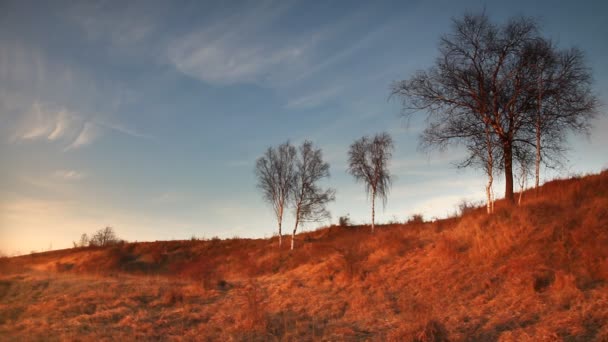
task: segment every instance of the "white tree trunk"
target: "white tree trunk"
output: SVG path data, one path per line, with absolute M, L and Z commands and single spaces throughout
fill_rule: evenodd
M 518 206 L 521 206 L 523 193 L 525 189 L 526 179 L 527 170 L 527 166 L 525 162 L 522 166 L 522 171 L 520 183 L 520 190 L 518 202 Z M 538 173 L 537 172 L 537 177 L 538 177 Z M 538 185 L 537 188 L 538 190 Z M 537 179 L 538 182 L 538 178 Z
M 485 129 L 486 137 L 486 141 L 488 156 L 486 169 L 488 177 L 488 183 L 486 187 L 487 203 L 487 213 L 489 214 L 493 213 L 494 210 L 493 191 L 492 187 L 493 183 L 493 157 L 492 142 L 490 132 L 487 123 Z
M 494 211 L 495 197 L 493 189 L 493 185 L 491 188 L 491 212 L 493 213 Z
M 535 184 L 535 191 L 538 195 L 539 185 L 540 166 L 541 158 L 541 129 L 542 111 L 543 83 L 542 78 L 542 74 L 539 74 L 538 81 L 538 85 L 539 89 L 537 102 L 538 110 L 537 114 L 536 123 L 536 147 Z
M 282 221 L 283 211 L 283 207 L 282 205 L 279 209 L 278 226 L 278 232 L 279 236 L 278 238 L 279 244 L 279 248 L 281 248 L 282 244 Z
M 299 223 L 300 210 L 300 206 L 299 205 L 296 211 L 295 223 L 294 228 L 292 233 L 291 244 L 291 250 L 294 250 L 295 237 Z
M 372 190 L 372 217 L 371 230 L 372 234 L 374 232 L 375 224 L 375 190 Z
M 536 150 L 535 171 L 535 190 L 538 194 L 539 185 L 541 156 L 541 141 L 540 122 L 537 121 L 536 134 Z
M 487 214 L 491 214 L 492 212 L 492 201 L 491 186 L 491 182 L 489 179 L 487 186 L 486 186 L 487 204 Z

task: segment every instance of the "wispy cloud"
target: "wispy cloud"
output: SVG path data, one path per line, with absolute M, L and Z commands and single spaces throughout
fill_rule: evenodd
M 195 30 L 174 40 L 168 47 L 168 60 L 176 69 L 185 74 L 211 84 L 226 85 L 249 83 L 254 84 L 273 85 L 290 81 L 309 67 L 317 43 L 323 39 L 323 28 L 311 31 L 288 35 L 284 31 L 276 29 L 276 22 L 292 9 L 293 3 L 284 1 L 280 2 L 257 2 L 248 8 L 240 8 L 238 14 L 216 13 L 216 17 L 221 19 L 206 23 L 204 27 Z
M 67 17 L 82 28 L 88 39 L 95 40 L 106 40 L 111 44 L 117 47 L 124 48 L 129 48 L 143 41 L 153 33 L 155 29 L 156 19 L 154 15 L 156 11 L 146 10 L 151 7 L 149 2 L 145 1 L 141 3 L 134 2 L 124 6 L 123 5 L 117 6 L 112 2 L 101 1 L 99 2 L 82 2 L 68 8 Z
M 339 94 L 343 87 L 336 85 L 317 91 L 311 93 L 306 95 L 289 100 L 286 105 L 286 108 L 291 109 L 312 108 L 320 105 Z
M 75 170 L 58 170 L 53 173 L 54 177 L 65 180 L 70 181 L 75 181 L 83 179 L 85 176 L 83 173 Z
M 61 107 L 57 109 L 44 105 L 39 102 L 34 102 L 28 111 L 21 115 L 16 127 L 10 139 L 11 142 L 40 140 L 51 142 L 58 142 L 65 145 L 64 150 L 66 151 L 89 145 L 102 135 L 104 130 L 111 130 L 137 138 L 149 138 L 149 136 L 119 124 L 109 122 L 102 119 L 90 118 L 84 115 L 73 112 Z
M 66 147 L 66 151 L 90 144 L 95 138 L 99 136 L 100 133 L 98 127 L 90 122 L 85 122 L 82 129 L 76 138 L 71 144 Z
M 52 109 L 45 106 L 38 102 L 34 102 L 26 113 L 22 114 L 20 122 L 11 139 L 12 141 L 21 140 L 36 140 L 40 139 L 53 141 L 68 137 L 79 123 L 80 120 L 73 114 L 64 109 Z
M 265 41 L 253 41 L 245 38 L 246 32 L 239 33 L 235 31 L 226 33 L 220 38 L 214 37 L 209 30 L 202 30 L 185 36 L 170 46 L 168 55 L 171 62 L 180 72 L 212 84 L 226 85 L 244 83 L 267 83 L 278 77 L 277 74 L 292 67 L 292 64 L 298 63 L 303 57 L 305 47 L 298 44 L 294 44 L 287 46 L 277 46 L 275 42 Z
M 44 105 L 38 102 L 34 102 L 31 106 L 30 110 L 23 114 L 11 139 L 12 142 L 41 140 L 51 142 L 61 142 L 67 145 L 66 150 L 75 148 L 89 144 L 98 136 L 98 131 L 93 123 L 87 121 L 77 114 L 69 111 L 63 108 L 55 109 Z

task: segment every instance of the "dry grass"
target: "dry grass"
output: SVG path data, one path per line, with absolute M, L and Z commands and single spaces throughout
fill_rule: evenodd
M 414 222 L 381 226 L 373 236 L 367 226 L 331 227 L 298 235 L 299 246 L 295 251 L 278 250 L 276 239 L 192 240 L 125 244 L 108 248 L 82 248 L 0 259 L 0 340 L 226 340 L 263 341 L 321 340 L 458 341 L 472 340 L 527 341 L 608 341 L 608 192 L 608 171 L 597 175 L 549 182 L 536 194 L 532 191 L 525 193 L 523 207 L 510 207 L 498 201 L 495 215 L 487 216 L 480 210 L 470 209 L 462 216 L 434 222 Z

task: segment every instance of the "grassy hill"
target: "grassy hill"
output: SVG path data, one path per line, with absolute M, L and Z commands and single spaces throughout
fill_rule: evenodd
M 367 226 L 341 227 L 334 226 L 297 235 L 296 251 L 278 250 L 277 239 L 257 239 L 203 240 L 130 243 L 106 248 L 85 248 L 56 251 L 0 260 L 0 340 L 247 340 L 290 340 L 495 341 L 608 341 L 608 170 L 600 174 L 549 182 L 542 187 L 537 195 L 532 191 L 525 193 L 522 207 L 510 207 L 499 201 L 494 215 L 487 216 L 484 208 L 468 210 L 460 216 L 433 222 L 416 222 L 380 226 L 373 235 Z

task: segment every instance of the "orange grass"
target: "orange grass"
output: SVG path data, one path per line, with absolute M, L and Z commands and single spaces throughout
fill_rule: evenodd
M 371 235 L 368 226 L 346 227 L 334 226 L 298 235 L 296 251 L 278 250 L 276 237 L 271 239 L 200 240 L 132 243 L 106 248 L 85 248 L 56 251 L 0 260 L 0 340 L 275 340 L 280 341 L 303 340 L 478 341 L 604 341 L 608 340 L 608 172 L 601 174 L 549 182 L 536 195 L 533 190 L 525 193 L 523 207 L 511 207 L 499 201 L 494 216 L 485 215 L 482 208 L 467 211 L 463 216 L 433 222 L 384 225 Z

